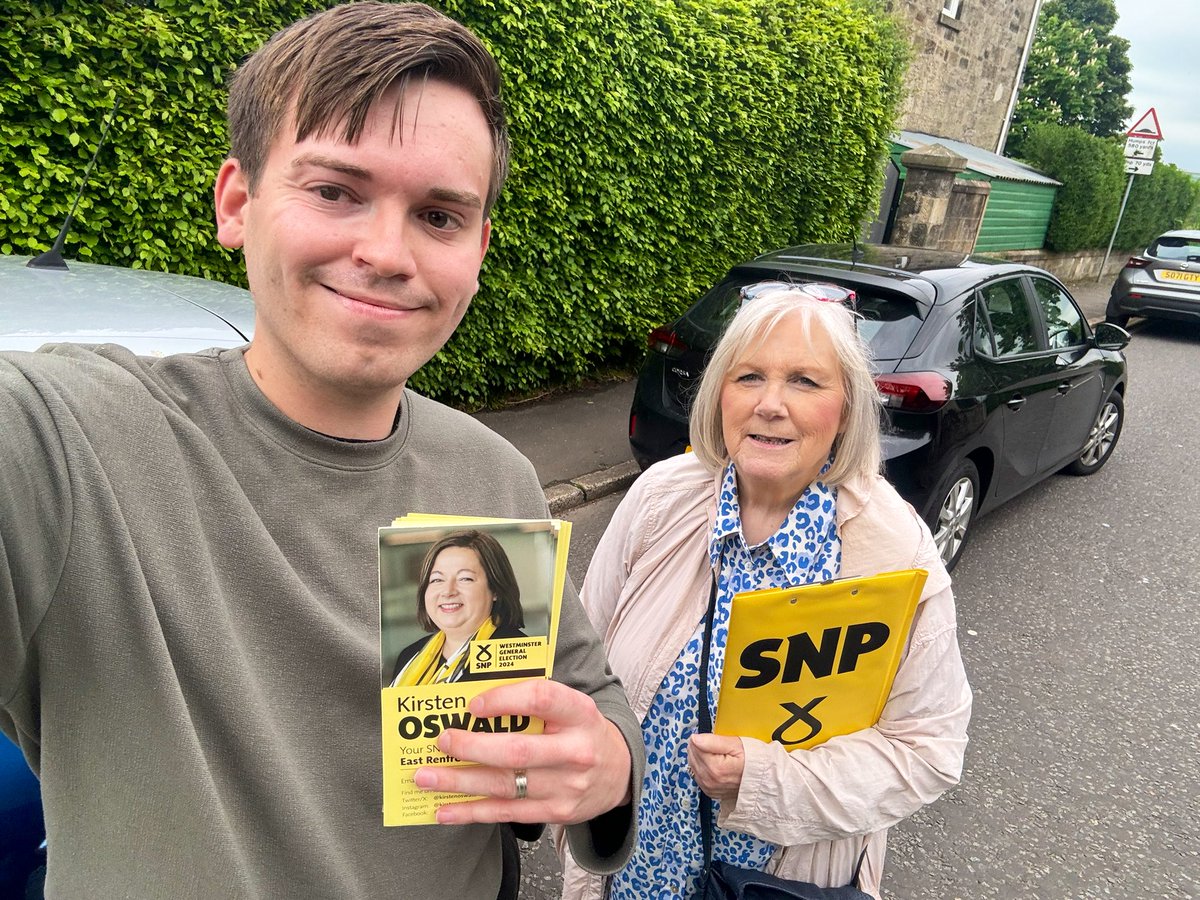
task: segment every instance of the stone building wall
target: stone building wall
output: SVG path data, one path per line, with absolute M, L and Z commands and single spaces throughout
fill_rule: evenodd
M 895 13 L 909 34 L 912 56 L 906 82 L 907 96 L 899 122 L 900 128 L 956 139 L 994 152 L 1002 132 L 1037 0 L 959 0 L 957 19 L 943 14 L 944 0 L 884 0 L 883 8 Z

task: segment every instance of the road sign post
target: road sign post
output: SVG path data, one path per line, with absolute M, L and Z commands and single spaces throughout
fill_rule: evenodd
M 1123 216 L 1134 179 L 1138 175 L 1148 175 L 1152 173 L 1157 145 L 1162 138 L 1161 128 L 1154 108 L 1150 108 L 1148 112 L 1142 115 L 1128 131 L 1124 150 L 1125 162 L 1125 171 L 1129 177 L 1115 225 L 1096 280 L 1098 284 L 1102 280 Z

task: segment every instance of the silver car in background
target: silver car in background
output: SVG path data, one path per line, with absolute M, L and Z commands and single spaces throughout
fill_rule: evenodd
M 33 351 L 47 343 L 119 344 L 140 355 L 158 357 L 215 347 L 235 347 L 248 343 L 253 333 L 254 311 L 250 293 L 242 288 L 194 277 L 62 260 L 60 255 L 51 252 L 40 257 L 41 267 L 30 267 L 28 258 L 0 254 L 0 351 Z M 45 874 L 45 836 L 38 783 L 18 748 L 0 733 L 0 897 L 41 898 Z
M 27 257 L 0 255 L 0 350 L 34 350 L 46 343 L 69 342 L 90 344 L 117 343 L 140 355 L 162 356 L 214 347 L 232 347 L 246 344 L 253 334 L 254 312 L 249 292 L 242 288 L 190 276 L 69 261 L 66 268 L 30 268 Z
M 1117 277 L 1106 310 L 1106 320 L 1125 328 L 1132 315 L 1200 323 L 1200 230 L 1174 230 L 1159 235 L 1142 254 L 1131 257 Z

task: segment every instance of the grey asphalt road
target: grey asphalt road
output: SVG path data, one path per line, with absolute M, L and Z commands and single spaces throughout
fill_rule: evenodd
M 1200 634 L 1200 571 L 1195 552 L 1200 515 L 1195 448 L 1200 441 L 1200 402 L 1184 387 L 1200 375 L 1200 329 L 1149 323 L 1140 329 L 1127 351 L 1131 371 L 1125 431 L 1107 468 L 1092 478 L 1055 477 L 982 520 L 955 578 L 961 645 L 977 698 L 963 784 L 894 831 L 885 896 L 899 898 L 1192 898 L 1200 896 L 1200 684 L 1196 672 Z
M 1108 467 L 1092 478 L 1053 477 L 980 521 L 955 576 L 962 650 L 977 698 L 962 785 L 893 830 L 884 890 L 885 900 L 981 900 L 985 898 L 1146 898 L 1200 898 L 1200 652 L 1200 569 L 1195 552 L 1200 525 L 1200 492 L 1194 448 L 1200 445 L 1200 401 L 1186 388 L 1200 377 L 1200 329 L 1146 322 L 1127 351 L 1132 375 L 1124 434 Z M 575 524 L 570 571 L 577 584 L 619 494 L 566 513 Z M 557 862 L 544 841 L 527 849 L 523 898 L 558 897 Z
M 573 523 L 570 554 L 568 560 L 568 571 L 576 587 L 581 586 L 596 545 L 618 504 L 624 495 L 623 491 L 605 497 L 572 510 L 564 515 Z
M 536 399 L 500 410 L 478 412 L 474 417 L 513 443 L 534 465 L 543 485 L 552 485 L 568 481 L 585 474 L 617 466 L 631 459 L 628 437 L 628 418 L 634 385 L 632 377 L 542 400 Z

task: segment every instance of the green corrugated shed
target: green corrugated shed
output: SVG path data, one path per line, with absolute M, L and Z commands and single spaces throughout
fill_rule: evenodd
M 1008 250 L 1039 249 L 1043 246 L 1059 183 L 1026 165 L 958 141 L 919 133 L 904 131 L 892 142 L 891 155 L 903 179 L 906 175 L 899 156 L 913 147 L 938 143 L 967 159 L 967 169 L 957 177 L 961 179 L 990 181 L 990 193 L 975 248 L 977 252 L 996 252 Z
M 1039 249 L 1043 247 L 1057 188 L 1050 186 L 992 179 L 987 205 L 975 246 L 976 252 L 994 252 L 1006 250 Z

